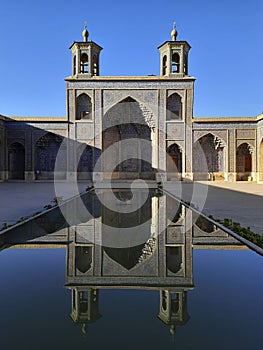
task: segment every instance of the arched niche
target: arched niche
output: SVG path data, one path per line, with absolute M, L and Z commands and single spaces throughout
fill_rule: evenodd
M 89 61 L 88 54 L 84 52 L 84 53 L 81 54 L 80 59 L 80 73 L 86 74 L 89 73 Z
M 67 160 L 67 153 L 66 146 L 62 145 L 63 139 L 61 136 L 51 133 L 47 133 L 38 139 L 35 145 L 35 168 L 36 180 L 49 180 L 54 179 L 54 172 L 56 169 L 56 178 L 64 179 L 66 178 Z
M 224 180 L 225 164 L 225 146 L 223 141 L 216 136 L 210 133 L 205 135 L 195 142 L 193 148 L 193 171 L 195 180 Z
M 89 271 L 92 265 L 92 247 L 90 246 L 76 246 L 75 249 L 75 267 L 79 272 L 84 274 L 85 273 Z
M 247 142 L 240 144 L 236 151 L 236 171 L 237 181 L 247 181 L 251 178 L 252 168 L 252 157 L 253 149 Z
M 83 180 L 89 180 L 92 178 L 93 164 L 93 152 L 92 147 L 88 145 L 83 144 L 78 147 L 77 154 L 78 163 L 77 168 L 77 178 Z
M 83 93 L 77 97 L 76 102 L 76 119 L 79 120 L 91 120 L 92 118 L 92 104 L 91 99 L 87 94 Z
M 174 52 L 172 55 L 172 71 L 173 75 L 175 73 L 179 73 L 180 71 L 180 56 L 178 52 Z
M 24 146 L 20 143 L 19 142 L 15 142 L 11 144 L 10 144 L 8 148 L 8 178 L 11 179 L 24 180 L 25 178 L 25 150 Z
M 162 75 L 166 75 L 167 73 L 167 55 L 164 55 L 162 59 Z
M 169 273 L 176 274 L 181 270 L 182 266 L 182 247 L 180 246 L 170 246 L 166 247 L 166 262 L 167 272 Z
M 170 145 L 167 150 L 167 179 L 175 179 L 180 180 L 182 175 L 182 154 L 181 150 L 178 145 L 175 143 L 171 145 Z
M 167 98 L 166 111 L 166 120 L 182 120 L 182 103 L 180 94 L 174 93 Z

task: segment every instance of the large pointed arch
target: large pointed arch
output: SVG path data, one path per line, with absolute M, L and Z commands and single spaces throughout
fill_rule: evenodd
M 201 137 L 194 143 L 193 148 L 193 171 L 195 180 L 224 180 L 225 166 L 225 143 L 218 137 L 211 133 L 207 133 Z
M 154 120 L 151 112 L 144 108 L 132 97 L 129 96 L 115 105 L 104 115 L 102 129 L 103 127 L 102 148 L 103 153 L 108 148 L 107 159 L 104 160 L 103 169 L 103 173 L 104 179 L 109 179 L 113 176 L 117 179 L 134 179 L 139 178 L 150 179 L 154 179 L 154 171 L 151 164 L 152 156 L 152 147 L 151 138 Z M 108 171 L 112 164 L 114 167 L 114 174 Z M 129 139 L 132 140 L 129 146 Z
M 252 157 L 253 149 L 251 145 L 250 145 L 246 142 L 244 142 L 237 147 L 236 154 L 236 177 L 237 181 L 247 181 L 251 179 L 252 173 Z

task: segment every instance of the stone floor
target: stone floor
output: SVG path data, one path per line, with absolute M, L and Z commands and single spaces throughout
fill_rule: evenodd
M 222 219 L 226 218 L 230 218 L 238 222 L 245 227 L 250 226 L 251 230 L 257 233 L 263 234 L 263 184 L 258 184 L 250 182 L 224 183 L 226 182 L 199 182 L 192 184 L 183 184 L 182 194 L 181 197 L 185 200 L 190 202 L 195 205 L 198 209 L 203 211 L 207 215 L 212 215 L 216 218 Z M 169 184 L 166 188 L 175 194 L 179 191 L 173 185 Z M 195 189 L 195 197 L 192 196 L 193 186 Z
M 60 196 L 64 199 L 70 198 L 76 194 L 73 187 L 68 183 L 59 183 L 59 193 L 56 193 L 53 182 L 36 182 L 32 183 L 16 182 L 5 183 L 0 183 L 0 228 L 4 222 L 11 224 L 15 222 L 22 217 L 26 217 L 31 215 L 36 212 L 44 210 L 44 206 L 50 204 L 54 197 Z M 84 183 L 79 183 L 80 191 L 83 191 L 88 185 Z
M 211 214 L 218 219 L 231 218 L 236 221 L 240 222 L 243 226 L 250 226 L 253 231 L 258 233 L 263 234 L 263 217 L 262 213 L 263 207 L 263 184 L 257 184 L 249 182 L 228 183 L 222 182 L 197 182 L 193 184 L 189 183 L 170 183 L 165 186 L 169 191 L 180 196 L 185 200 L 191 202 L 206 214 Z M 13 223 L 22 217 L 28 216 L 38 211 L 42 210 L 45 205 L 50 204 L 51 200 L 56 196 L 63 196 L 63 200 L 69 198 L 76 194 L 76 189 L 69 183 L 61 183 L 58 193 L 55 192 L 53 183 L 30 183 L 15 182 L 11 183 L 0 183 L 0 228 L 4 222 Z M 79 189 L 81 193 L 87 186 L 87 183 L 79 183 Z M 116 183 L 114 187 L 119 187 Z

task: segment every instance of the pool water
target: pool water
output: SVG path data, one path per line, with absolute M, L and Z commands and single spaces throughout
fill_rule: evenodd
M 201 218 L 197 218 L 188 210 L 169 197 L 152 192 L 146 195 L 139 192 L 131 196 L 123 190 L 115 190 L 116 204 L 106 191 L 87 195 L 68 204 L 62 211 L 64 215 L 55 210 L 6 234 L 0 257 L 0 269 L 1 349 L 151 349 L 232 349 L 244 349 L 261 350 L 263 342 L 263 266 L 261 257 Z M 141 206 L 135 210 L 131 199 L 136 197 Z M 110 197 L 110 210 L 105 204 Z M 83 206 L 89 209 L 86 214 Z

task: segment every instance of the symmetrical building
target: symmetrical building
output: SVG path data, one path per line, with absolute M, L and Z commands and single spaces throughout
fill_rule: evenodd
M 194 77 L 189 76 L 188 57 L 191 46 L 185 41 L 178 41 L 175 26 L 171 33 L 171 40 L 165 42 L 159 47 L 160 55 L 160 76 L 100 76 L 100 53 L 103 48 L 89 39 L 89 34 L 86 27 L 82 34 L 83 40 L 72 44 L 70 48 L 72 53 L 72 73 L 66 80 L 67 117 L 63 118 L 0 117 L 0 181 L 22 180 L 29 181 L 54 179 L 54 169 L 58 178 L 68 180 L 90 180 L 93 173 L 101 180 L 132 180 L 138 178 L 154 180 L 158 172 L 162 174 L 163 180 L 196 180 L 194 179 L 233 181 L 239 180 L 252 181 L 263 181 L 263 115 L 251 117 L 235 117 L 197 118 L 193 116 Z

